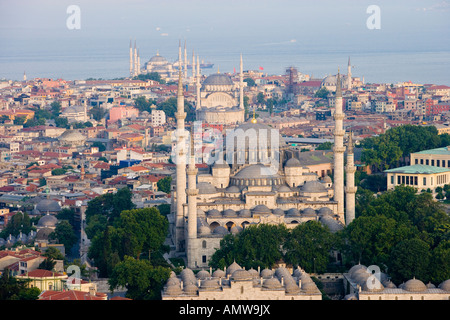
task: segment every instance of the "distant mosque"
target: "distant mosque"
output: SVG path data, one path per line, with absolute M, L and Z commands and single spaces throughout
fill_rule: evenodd
M 340 75 L 340 82 L 341 88 L 350 91 L 354 88 L 360 85 L 364 84 L 364 79 L 362 82 L 359 77 L 352 77 L 352 67 L 350 57 L 348 59 L 347 71 L 347 75 Z M 321 83 L 321 87 L 325 87 L 328 91 L 335 92 L 337 88 L 338 75 L 329 75 L 323 79 Z

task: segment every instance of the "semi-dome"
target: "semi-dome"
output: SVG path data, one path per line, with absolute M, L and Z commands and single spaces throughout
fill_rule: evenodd
M 403 289 L 407 291 L 414 292 L 418 292 L 425 291 L 427 288 L 425 284 L 421 281 L 417 279 L 414 278 L 409 280 L 404 284 Z
M 35 209 L 42 213 L 51 212 L 58 212 L 62 210 L 61 207 L 57 201 L 49 199 L 42 199 L 42 200 L 38 202 Z
M 322 193 L 327 192 L 327 190 L 323 184 L 317 181 L 308 181 L 304 183 L 304 184 L 301 188 L 302 191 L 306 193 Z
M 211 183 L 207 182 L 201 182 L 197 183 L 197 189 L 199 190 L 199 194 L 213 194 L 217 193 L 217 190 Z
M 43 227 L 54 228 L 58 222 L 58 219 L 55 217 L 51 215 L 48 214 L 40 218 L 37 224 L 38 227 Z

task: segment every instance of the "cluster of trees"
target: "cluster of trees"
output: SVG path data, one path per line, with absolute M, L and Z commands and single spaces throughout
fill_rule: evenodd
M 234 261 L 248 268 L 260 266 L 271 267 L 280 259 L 294 266 L 300 266 L 308 272 L 322 272 L 334 270 L 333 261 L 337 253 L 341 253 L 342 261 L 341 271 L 348 270 L 353 264 L 377 265 L 383 271 L 388 273 L 397 284 L 415 277 L 427 282 L 439 283 L 450 278 L 450 219 L 439 203 L 434 201 L 429 193 L 417 194 L 413 187 L 398 186 L 395 190 L 387 191 L 377 198 L 371 190 L 359 189 L 357 196 L 357 218 L 345 228 L 335 233 L 331 232 L 319 222 L 311 221 L 301 224 L 289 231 L 283 226 L 261 225 L 248 227 L 238 234 L 225 236 L 218 250 L 212 256 L 209 263 L 213 268 L 223 268 Z
M 89 202 L 86 212 L 86 220 L 87 224 L 86 233 L 91 240 L 91 244 L 88 254 L 89 258 L 93 259 L 101 277 L 109 278 L 110 289 L 113 290 L 121 285 L 128 289 L 127 296 L 133 299 L 158 299 L 161 289 L 170 274 L 171 268 L 162 256 L 169 248 L 164 243 L 168 230 L 168 219 L 160 213 L 157 208 L 150 208 L 136 209 L 131 200 L 131 191 L 127 188 L 122 188 L 115 194 L 107 194 L 97 197 Z
M 316 91 L 314 96 L 318 98 L 324 99 L 328 99 L 327 98 L 330 92 L 324 85 L 323 87 L 322 87 L 318 90 Z
M 445 134 L 439 135 L 435 126 L 428 126 L 403 125 L 405 126 L 394 127 L 389 129 L 383 134 L 377 136 L 369 137 L 361 141 L 361 146 L 363 149 L 361 157 L 361 161 L 368 165 L 372 166 L 376 170 L 380 171 L 406 164 L 406 159 L 412 153 L 424 150 L 442 147 L 450 145 L 450 134 Z
M 146 73 L 140 74 L 134 77 L 133 76 L 133 80 L 140 80 L 144 81 L 149 80 L 153 80 L 158 82 L 161 84 L 165 84 L 166 82 L 165 80 L 161 78 L 160 74 L 157 72 L 149 72 L 151 73 Z

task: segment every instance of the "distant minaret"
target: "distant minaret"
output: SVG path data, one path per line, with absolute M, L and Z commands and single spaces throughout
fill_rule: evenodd
M 184 46 L 184 79 L 187 80 L 187 52 L 186 45 L 186 41 L 185 39 Z
M 196 86 L 196 99 L 197 97 L 196 109 L 200 109 L 201 107 L 201 97 L 200 88 L 201 90 L 200 80 L 201 76 L 200 71 L 200 65 L 199 56 L 197 56 L 197 67 Z
M 138 48 L 137 55 L 137 75 L 141 74 L 140 73 L 140 59 L 139 50 Z
M 243 81 L 243 64 L 242 53 L 240 56 L 240 86 L 239 84 L 240 90 L 240 99 L 239 108 L 244 109 L 244 99 L 243 86 L 244 88 Z
M 84 122 L 87 122 L 88 120 L 87 105 L 86 98 L 83 103 L 84 107 Z
M 335 101 L 335 109 L 334 118 L 335 122 L 334 137 L 334 145 L 333 149 L 334 155 L 334 198 L 338 203 L 337 213 L 340 217 L 344 218 L 344 156 L 345 148 L 343 142 L 344 133 L 343 126 L 343 120 L 345 116 L 342 109 L 343 102 L 342 102 L 341 79 L 339 72 L 338 71 L 337 80 L 337 85 Z
M 134 46 L 134 70 L 133 75 L 136 76 L 137 76 L 137 54 L 136 41 L 135 39 Z
M 25 70 L 23 76 L 23 81 L 27 81 L 27 78 Z
M 345 189 L 346 193 L 346 206 L 345 221 L 346 225 L 350 224 L 355 218 L 355 196 L 357 189 L 355 186 L 355 175 L 356 168 L 354 164 L 353 140 L 352 136 L 352 132 L 350 132 L 349 137 L 347 149 L 347 154 L 346 177 L 346 184 L 347 184 Z
M 129 61 L 130 67 L 129 65 L 130 71 L 129 69 L 130 73 L 130 77 L 133 77 L 133 71 L 134 67 L 133 60 L 133 53 L 132 44 L 132 40 L 130 40 L 129 57 Z
M 193 128 L 191 128 L 191 133 L 189 165 L 187 172 L 188 178 L 188 188 L 186 191 L 188 198 L 188 221 L 187 229 L 188 227 L 187 252 L 187 257 L 188 267 L 191 268 L 197 267 L 195 265 L 196 249 L 197 247 L 195 241 L 197 237 L 197 196 L 199 192 L 196 185 L 196 180 L 198 171 L 195 165 L 194 137 L 193 132 Z
M 185 154 L 186 156 L 185 147 L 185 122 L 186 114 L 184 110 L 184 100 L 181 64 L 180 64 L 177 95 L 177 111 L 175 115 L 177 121 L 176 138 L 177 136 L 176 149 L 176 226 L 176 251 L 182 251 L 181 242 L 184 237 L 184 217 L 183 206 L 186 202 L 186 161 Z M 181 62 L 181 51 L 179 57 Z
M 181 45 L 181 40 L 179 40 L 179 52 L 178 63 L 179 61 L 178 68 L 180 72 L 182 69 L 182 60 Z
M 352 79 L 351 66 L 350 57 L 348 58 L 347 75 L 347 89 L 350 90 L 352 89 Z

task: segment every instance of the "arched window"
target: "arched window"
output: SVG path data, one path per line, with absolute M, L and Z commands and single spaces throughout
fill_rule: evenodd
M 207 243 L 204 239 L 204 241 L 202 241 L 202 248 L 205 248 L 203 249 L 207 248 Z

